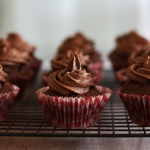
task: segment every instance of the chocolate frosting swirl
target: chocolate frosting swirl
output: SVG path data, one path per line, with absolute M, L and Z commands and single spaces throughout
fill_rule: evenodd
M 4 72 L 3 71 L 2 65 L 0 65 L 0 89 L 1 87 L 1 82 L 6 82 L 6 78 L 8 75 Z
M 0 64 L 5 65 L 14 65 L 12 64 L 17 63 L 28 64 L 28 62 L 30 59 L 30 57 L 28 53 L 27 52 L 23 52 L 19 51 L 16 49 L 11 47 L 9 42 L 7 41 L 9 40 L 1 39 L 0 42 Z
M 13 47 L 21 51 L 25 51 L 26 52 L 31 53 L 35 51 L 35 46 L 29 44 L 25 41 L 22 39 L 22 37 L 15 33 L 11 33 L 9 34 L 8 35 L 7 40 L 8 40 L 12 47 Z
M 138 64 L 134 64 L 130 66 L 126 69 L 126 73 L 129 79 L 130 79 L 137 82 L 142 83 L 150 82 L 150 58 L 148 55 L 148 59 L 143 63 Z
M 68 50 L 65 54 L 60 54 L 53 59 L 51 60 L 51 64 L 52 68 L 54 71 L 57 70 L 61 70 L 65 69 L 66 65 L 67 66 L 71 59 L 74 55 L 75 54 L 72 50 Z M 81 52 L 79 52 L 79 58 L 81 61 L 81 65 L 83 66 L 87 66 L 89 63 L 90 62 L 89 55 L 85 55 Z
M 117 46 L 116 51 L 121 54 L 124 55 L 128 56 L 129 55 L 134 51 L 138 51 L 145 46 L 149 45 L 149 41 L 139 35 L 134 31 L 133 31 L 129 33 L 119 37 L 116 40 Z
M 130 56 L 128 60 L 129 64 L 140 63 L 141 63 L 146 61 L 148 56 L 150 56 L 150 46 L 148 46 L 139 51 L 133 52 Z
M 74 34 L 76 35 L 65 40 L 63 44 L 59 47 L 58 52 L 59 53 L 64 53 L 64 51 L 66 51 L 70 49 L 74 50 L 78 52 L 81 51 L 85 54 L 89 54 L 93 52 L 94 50 L 94 43 L 90 40 L 88 39 L 80 33 L 76 33 L 78 34 Z
M 77 54 L 75 54 L 75 55 L 71 60 L 68 65 L 64 70 L 59 70 L 50 74 L 48 78 L 48 82 L 49 90 L 52 91 L 56 91 L 61 94 L 66 96 L 72 94 L 70 93 L 75 93 L 80 94 L 87 93 L 89 91 L 90 87 L 95 86 L 94 81 L 96 81 L 92 78 L 91 77 L 90 73 L 88 73 L 83 69 L 81 69 L 81 64 L 79 60 L 79 58 Z

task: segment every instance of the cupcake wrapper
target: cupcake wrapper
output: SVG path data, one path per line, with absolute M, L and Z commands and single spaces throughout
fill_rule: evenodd
M 126 108 L 133 123 L 134 123 L 141 126 L 150 126 L 150 96 L 146 95 L 142 96 L 143 95 L 133 94 L 127 94 L 120 91 L 120 89 L 118 89 L 117 92 L 118 93 Z
M 43 109 L 47 122 L 50 126 L 62 128 L 70 128 L 74 129 L 79 128 L 85 128 L 93 126 L 99 121 L 100 117 L 101 114 L 104 108 L 104 107 L 112 93 L 112 91 L 110 89 L 102 87 L 98 87 L 104 94 L 98 96 L 85 98 L 81 97 L 80 98 L 76 97 L 75 98 L 71 97 L 63 97 L 51 96 L 44 94 L 48 89 L 48 87 L 44 87 L 36 91 L 37 96 L 43 108 Z
M 116 72 L 115 74 L 117 79 L 120 84 L 121 85 L 122 85 L 128 81 L 128 79 L 125 73 L 125 69 L 126 71 L 125 67 L 124 69 L 122 69 Z
M 6 118 L 7 114 L 8 111 L 10 107 L 14 101 L 15 97 L 16 97 L 20 89 L 18 88 L 20 87 L 18 87 L 14 85 L 13 84 L 14 90 L 14 91 L 7 93 L 3 93 L 5 94 L 1 93 L 0 96 L 0 122 L 1 122 Z
M 100 81 L 101 81 L 103 76 L 103 72 L 100 72 L 96 75 L 98 76 L 93 77 L 95 78 L 95 84 L 98 85 Z
M 92 70 L 93 71 L 98 70 L 102 70 L 103 63 L 101 61 L 97 61 L 99 62 L 91 63 L 88 65 L 88 69 Z
M 40 61 L 36 63 L 31 63 L 29 67 L 34 71 L 34 73 L 33 77 L 35 77 L 41 66 L 41 63 L 43 62 Z

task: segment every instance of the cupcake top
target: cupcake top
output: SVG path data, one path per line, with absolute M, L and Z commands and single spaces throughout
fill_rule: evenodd
M 148 56 L 150 56 L 150 45 L 148 46 L 143 48 L 142 50 L 134 52 L 131 54 L 128 60 L 129 64 L 140 63 L 145 62 L 146 61 Z
M 23 40 L 21 36 L 15 33 L 11 33 L 9 34 L 8 35 L 7 40 L 8 40 L 12 47 L 13 47 L 21 51 L 24 51 L 29 53 L 33 53 L 35 50 L 35 46 L 31 45 L 25 41 Z
M 77 54 L 75 54 L 75 55 L 70 61 L 68 64 L 68 66 L 63 70 L 59 70 L 50 74 L 48 78 L 48 83 L 49 89 L 47 92 L 47 94 L 54 96 L 70 96 L 74 97 L 89 96 L 96 96 L 102 94 L 96 87 L 94 83 L 96 79 L 92 78 L 91 79 L 91 74 L 86 72 L 86 70 L 81 68 L 81 64 L 79 60 L 79 58 Z
M 123 55 L 127 55 L 127 56 L 131 54 L 134 51 L 138 51 L 145 46 L 149 45 L 149 41 L 144 38 L 138 34 L 134 31 L 133 31 L 129 33 L 119 37 L 116 40 L 117 45 L 116 52 L 117 50 L 119 54 L 120 53 Z
M 64 51 L 66 51 L 70 49 L 71 49 L 78 52 L 79 51 L 81 51 L 85 54 L 89 54 L 93 52 L 94 50 L 94 45 L 92 41 L 88 39 L 84 36 L 82 35 L 84 34 L 78 33 L 76 34 L 74 34 L 76 35 L 65 40 L 63 44 L 59 47 L 58 52 L 59 53 L 64 53 Z
M 73 56 L 74 56 L 75 52 L 71 50 L 69 50 L 64 54 L 60 54 L 51 60 L 51 64 L 52 68 L 55 72 L 57 70 L 61 70 L 65 69 L 68 64 Z M 84 67 L 86 67 L 89 63 L 90 62 L 89 55 L 85 55 L 81 52 L 79 52 L 79 57 L 81 61 L 81 65 Z
M 7 74 L 4 72 L 3 71 L 2 65 L 0 65 L 0 93 L 7 93 L 13 91 L 13 87 L 11 83 L 7 80 Z
M 28 53 L 19 51 L 16 49 L 11 47 L 9 42 L 7 41 L 9 40 L 1 39 L 0 40 L 0 64 L 5 65 L 12 65 L 16 64 L 14 65 L 21 64 L 28 64 L 28 62 L 30 59 L 30 57 Z
M 150 95 L 150 56 L 148 56 L 148 58 L 145 62 L 137 64 L 134 64 L 128 67 L 126 70 L 127 77 L 131 80 L 125 84 L 121 89 L 122 92 L 126 93 L 139 94 L 146 95 Z

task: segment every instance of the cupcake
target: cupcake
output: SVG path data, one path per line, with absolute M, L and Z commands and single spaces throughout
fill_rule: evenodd
M 64 53 L 65 54 L 60 54 L 55 57 L 51 60 L 51 64 L 52 70 L 47 72 L 43 72 L 41 75 L 41 78 L 44 84 L 47 85 L 47 81 L 49 74 L 53 72 L 58 70 L 62 70 L 65 69 L 68 64 L 73 56 L 74 56 L 75 52 L 71 51 L 73 50 L 69 50 Z M 86 69 L 90 74 L 91 72 L 92 77 L 95 78 L 95 83 L 97 83 L 98 84 L 102 78 L 103 74 L 100 70 L 96 70 L 98 71 L 95 70 L 97 69 L 93 70 L 89 67 L 90 63 L 91 62 L 88 54 L 86 54 L 86 55 L 81 52 L 79 52 L 79 57 L 81 61 L 80 60 L 82 67 L 82 68 Z
M 150 98 L 150 57 L 148 57 L 147 61 L 143 62 L 145 63 L 134 64 L 128 67 L 126 71 L 126 73 L 128 77 L 130 80 L 126 83 L 117 91 L 125 106 L 133 123 L 143 126 L 150 126 L 150 109 L 149 104 Z
M 136 51 L 140 51 L 143 48 L 149 45 L 149 41 L 137 34 L 137 33 L 133 31 L 129 33 L 121 36 L 116 39 L 116 48 L 110 53 L 109 57 L 112 64 L 113 68 L 115 72 L 123 68 L 127 68 L 129 65 L 128 61 L 129 57 L 132 53 Z
M 10 109 L 10 107 L 14 101 L 15 98 L 19 91 L 19 88 L 16 86 L 11 84 L 7 79 L 7 74 L 4 72 L 3 71 L 2 65 L 0 65 L 0 122 L 2 122 L 6 118 L 8 110 Z
M 150 55 L 150 46 L 146 46 L 148 47 L 143 47 L 141 50 L 133 52 L 129 57 L 128 62 L 130 65 L 137 63 L 142 63 L 146 61 L 148 56 Z M 120 84 L 122 85 L 128 81 L 128 78 L 127 78 L 125 70 L 127 69 L 124 68 L 116 72 L 116 76 Z
M 41 60 L 38 59 L 34 56 L 35 46 L 31 45 L 25 41 L 23 40 L 21 36 L 15 33 L 10 33 L 7 38 L 8 42 L 12 45 L 11 46 L 22 52 L 26 52 L 29 53 L 29 54 L 31 58 L 29 62 L 29 66 L 32 70 L 33 68 L 34 73 L 38 71 L 40 67 L 41 63 Z
M 37 96 L 43 108 L 47 123 L 51 126 L 63 128 L 85 128 L 93 126 L 99 121 L 100 117 L 105 105 L 107 102 L 112 92 L 110 89 L 101 86 L 97 86 L 94 84 L 94 80 L 91 76 L 89 72 L 88 74 L 85 69 L 81 69 L 81 64 L 79 60 L 79 58 L 77 54 L 75 54 L 75 55 L 69 62 L 67 67 L 63 70 L 59 70 L 50 74 L 48 78 L 48 87 L 41 88 L 36 91 Z
M 17 50 L 16 49 L 11 47 L 8 41 L 4 39 L 1 39 L 0 42 L 0 63 L 3 67 L 4 73 L 5 71 L 8 75 L 8 80 L 12 82 L 12 83 L 22 87 L 22 85 L 31 79 L 33 75 L 33 71 L 28 67 L 28 61 L 30 60 L 30 56 L 25 52 L 21 52 Z
M 85 37 L 84 35 L 80 33 L 76 33 L 73 37 L 70 37 L 66 39 L 58 49 L 58 54 L 61 54 L 69 50 L 71 50 L 75 52 L 81 52 L 85 55 L 89 54 L 88 55 L 90 56 L 91 64 L 90 68 L 94 70 L 96 69 L 101 70 L 102 70 L 102 65 L 103 65 L 101 57 L 99 53 L 97 52 L 96 51 L 94 46 L 94 42 Z

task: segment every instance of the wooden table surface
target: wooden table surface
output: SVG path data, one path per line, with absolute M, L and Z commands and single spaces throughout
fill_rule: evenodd
M 0 150 L 150 150 L 150 138 L 61 138 L 41 137 L 2 137 L 1 135 L 0 140 Z

